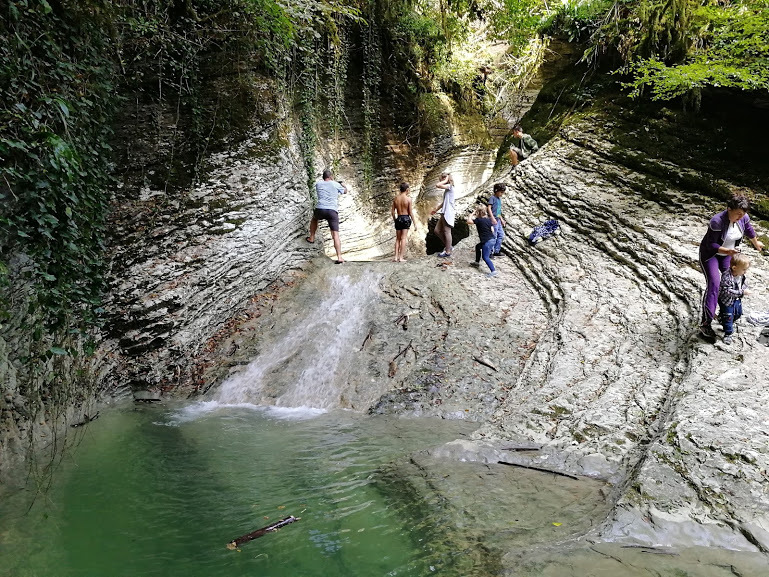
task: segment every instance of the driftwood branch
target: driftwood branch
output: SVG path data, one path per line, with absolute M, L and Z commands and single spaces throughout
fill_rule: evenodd
M 372 338 L 372 333 L 370 330 L 369 332 L 365 338 L 360 348 L 361 352 L 363 350 L 368 343 Z
M 492 369 L 492 370 L 497 371 L 498 371 L 498 369 L 488 361 L 482 358 L 475 356 L 473 356 L 473 360 L 474 360 L 480 364 Z
M 403 350 L 399 351 L 393 359 L 389 362 L 388 377 L 392 378 L 396 374 L 397 370 L 397 364 L 395 361 L 401 356 L 406 354 L 410 350 L 414 353 L 415 358 L 417 356 L 416 352 L 412 345 L 413 338 L 409 343 Z
M 498 461 L 498 464 L 522 468 L 550 474 L 557 475 L 569 478 L 575 480 L 579 480 L 579 478 L 575 476 L 569 474 L 537 467 L 530 466 L 507 462 L 502 461 Z
M 412 339 L 407 346 L 394 357 L 391 362 L 393 362 L 399 357 L 405 354 L 408 350 L 412 350 L 412 352 L 415 352 L 412 345 L 413 341 L 413 339 Z
M 289 516 L 277 522 L 235 539 L 227 544 L 228 549 L 233 550 L 242 544 L 263 536 L 270 532 L 274 532 L 287 525 L 300 520 L 300 518 L 292 516 Z

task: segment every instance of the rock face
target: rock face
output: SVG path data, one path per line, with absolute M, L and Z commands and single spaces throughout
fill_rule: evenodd
M 769 358 L 756 328 L 741 321 L 734 345 L 708 344 L 694 336 L 704 279 L 697 265 L 697 248 L 710 216 L 723 208 L 720 203 L 678 188 L 679 168 L 667 165 L 671 180 L 661 189 L 659 178 L 631 169 L 615 158 L 611 132 L 589 119 L 568 127 L 510 175 L 497 171 L 482 188 L 507 177 L 510 185 L 503 203 L 508 228 L 497 278 L 488 279 L 471 266 L 475 234 L 458 244 L 451 262 L 425 257 L 404 264 L 360 263 L 336 267 L 323 261 L 305 273 L 315 296 L 330 293 L 336 278 L 376 275 L 379 290 L 366 299 L 366 314 L 350 333 L 352 337 L 334 370 L 338 377 L 330 405 L 386 413 L 472 419 L 481 423 L 472 443 L 464 443 L 459 460 L 489 463 L 500 460 L 609 481 L 604 519 L 582 534 L 586 544 L 598 541 L 632 546 L 715 547 L 761 554 L 769 550 L 769 499 L 767 495 L 769 395 L 764 385 Z M 754 263 L 749 273 L 755 293 L 745 298 L 746 311 L 769 310 L 766 257 L 746 248 Z M 533 226 L 551 217 L 559 220 L 562 233 L 531 247 L 526 238 Z M 586 565 L 608 554 L 632 561 L 633 553 L 596 547 L 582 551 Z M 250 361 L 254 350 L 270 350 L 253 338 L 243 340 L 233 365 Z M 766 559 L 749 555 L 732 562 L 749 573 Z M 285 392 L 267 392 L 254 401 L 280 404 Z M 256 336 L 276 327 L 273 319 L 253 330 Z M 470 193 L 460 203 L 460 212 L 469 208 L 475 197 Z M 508 451 L 511 444 L 530 448 L 523 452 Z M 509 563 L 521 563 L 521 554 L 510 555 Z M 537 561 L 557 563 L 555 548 L 551 558 Z M 623 158 L 640 152 L 623 149 Z M 280 304 L 287 316 L 290 305 Z
M 111 285 L 107 307 L 110 317 L 101 351 L 107 359 L 105 389 L 112 391 L 204 384 L 198 377 L 212 347 L 248 316 L 242 314 L 251 300 L 270 284 L 305 266 L 322 251 L 329 257 L 335 255 L 326 224 L 321 223 L 315 245 L 305 242 L 313 205 L 292 115 L 278 88 L 268 79 L 253 77 L 255 108 L 247 137 L 235 147 L 206 159 L 206 177 L 186 190 L 169 190 L 146 173 L 160 170 L 152 154 L 125 153 L 126 163 L 132 164 L 124 183 L 116 192 L 111 232 Z M 351 192 L 340 197 L 339 207 L 342 248 L 347 260 L 371 260 L 393 253 L 395 233 L 390 216 L 390 203 L 400 181 L 410 180 L 416 201 L 423 182 L 437 180 L 437 170 L 453 170 L 467 195 L 490 175 L 494 160 L 493 143 L 488 139 L 482 146 L 463 136 L 452 120 L 444 124 L 445 133 L 418 152 L 403 146 L 388 146 L 378 162 L 382 175 L 366 186 L 356 123 L 363 122 L 353 99 L 349 115 L 352 125 L 334 150 L 322 146 L 317 152 L 318 175 L 334 160 L 339 167 L 334 177 L 345 182 Z M 425 224 L 420 235 L 411 234 L 412 251 L 424 251 Z
M 692 544 L 768 552 L 769 500 L 766 491 L 769 392 L 762 385 L 769 362 L 765 346 L 757 340 L 759 329 L 742 322 L 734 346 L 708 345 L 694 336 L 704 278 L 696 265 L 698 245 L 711 215 L 724 208 L 719 204 L 676 189 L 672 184 L 653 201 L 647 198 L 650 177 L 616 164 L 607 172 L 606 161 L 611 158 L 612 133 L 595 133 L 596 122 L 568 127 L 541 152 L 514 172 L 512 193 L 506 199 L 510 236 L 504 244 L 506 253 L 548 305 L 549 322 L 516 391 L 479 432 L 477 437 L 520 436 L 549 446 L 568 470 L 612 478 L 616 488 L 616 508 L 598 534 L 608 540 L 630 539 L 648 544 Z M 532 249 L 522 237 L 537 221 L 558 218 L 563 234 Z M 755 263 L 750 272 L 755 288 L 767 285 L 766 257 L 745 248 Z M 746 310 L 769 310 L 769 296 L 760 292 L 745 298 Z M 678 175 L 671 166 L 671 181 Z
M 111 317 L 105 346 L 117 363 L 105 384 L 110 388 L 155 386 L 189 376 L 189 359 L 204 348 L 205 342 L 256 293 L 289 270 L 302 265 L 313 251 L 301 237 L 308 220 L 308 196 L 302 166 L 293 134 L 286 131 L 287 119 L 271 86 L 262 86 L 265 96 L 255 117 L 271 119 L 255 126 L 249 137 L 234 150 L 212 156 L 206 180 L 192 187 L 186 194 L 169 196 L 163 191 L 144 187 L 137 198 L 130 198 L 130 191 L 117 202 L 113 216 L 111 288 L 108 306 Z

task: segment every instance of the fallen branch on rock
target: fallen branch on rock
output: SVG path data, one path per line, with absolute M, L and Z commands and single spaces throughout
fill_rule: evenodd
M 395 320 L 395 324 L 402 323 L 403 330 L 408 330 L 408 325 L 409 317 L 415 314 L 419 314 L 419 311 L 414 311 L 407 313 L 403 314 Z
M 480 364 L 492 369 L 492 370 L 497 371 L 498 371 L 498 369 L 488 361 L 482 358 L 475 356 L 473 356 L 473 360 L 474 360 Z
M 233 550 L 244 543 L 245 543 L 260 537 L 270 532 L 274 532 L 289 524 L 300 520 L 300 518 L 289 516 L 279 521 L 233 540 L 226 545 L 228 549 Z
M 402 350 L 389 362 L 389 366 L 388 375 L 391 378 L 396 374 L 397 370 L 397 363 L 395 362 L 397 358 L 403 355 L 409 350 L 413 352 L 416 359 L 417 355 L 412 345 L 413 338 L 406 347 Z
M 662 555 L 678 556 L 680 554 L 675 551 L 670 549 L 665 550 L 658 547 L 652 546 L 641 545 L 631 544 L 630 544 L 620 546 L 623 548 L 640 549 L 642 553 L 646 553 Z
M 521 446 L 519 447 L 510 447 L 502 449 L 502 450 L 507 451 L 515 451 L 519 452 L 524 451 L 539 451 L 541 448 L 541 446 Z
M 555 475 L 563 476 L 578 481 L 579 479 L 578 477 L 565 473 L 560 472 L 537 467 L 530 466 L 507 462 L 502 461 L 498 461 L 498 464 L 522 468 Z
M 369 332 L 365 338 L 360 348 L 361 351 L 365 348 L 366 344 L 371 340 L 372 336 L 372 332 L 370 330 Z
M 391 362 L 393 362 L 400 356 L 405 354 L 408 350 L 412 350 L 413 351 L 416 357 L 416 354 L 414 350 L 412 345 L 413 341 L 413 339 L 412 339 L 407 346 L 394 357 Z

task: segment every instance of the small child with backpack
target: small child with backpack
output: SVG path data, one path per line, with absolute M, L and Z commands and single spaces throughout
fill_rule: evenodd
M 739 253 L 732 256 L 730 268 L 722 273 L 718 296 L 720 311 L 719 317 L 724 331 L 723 343 L 727 345 L 732 344 L 734 328 L 734 324 L 742 315 L 742 305 L 741 300 L 744 295 L 748 294 L 745 274 L 751 264 L 748 257 Z

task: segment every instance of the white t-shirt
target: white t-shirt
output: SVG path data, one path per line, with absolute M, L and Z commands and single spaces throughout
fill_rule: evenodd
M 444 196 L 441 211 L 446 222 L 449 226 L 453 227 L 455 219 L 454 196 L 454 189 L 452 184 L 449 188 L 444 190 Z
M 730 223 L 722 246 L 727 249 L 734 249 L 737 242 L 742 238 L 743 234 L 742 230 L 737 226 L 737 223 Z

